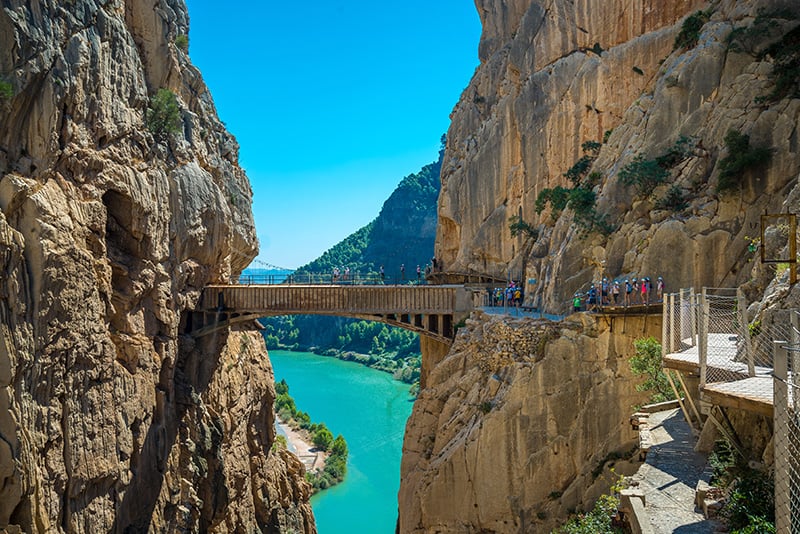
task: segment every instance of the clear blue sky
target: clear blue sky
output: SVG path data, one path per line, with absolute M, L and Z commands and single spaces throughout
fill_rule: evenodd
M 292 269 L 309 261 L 376 217 L 381 206 L 402 178 L 436 159 L 441 137 L 449 127 L 449 115 L 476 68 L 480 23 L 472 0 L 336 0 L 221 2 L 208 0 L 187 0 L 190 18 L 190 57 L 202 72 L 214 98 L 219 116 L 240 143 L 240 163 L 246 170 L 254 190 L 254 212 L 263 261 Z

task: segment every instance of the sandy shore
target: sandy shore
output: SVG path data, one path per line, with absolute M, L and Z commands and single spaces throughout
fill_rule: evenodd
M 287 441 L 288 450 L 296 455 L 304 464 L 307 471 L 320 470 L 324 468 L 326 454 L 316 450 L 306 431 L 296 431 L 282 421 L 276 414 L 276 425 L 278 433 L 286 437 Z

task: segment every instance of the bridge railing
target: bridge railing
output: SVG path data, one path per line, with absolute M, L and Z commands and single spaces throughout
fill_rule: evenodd
M 351 273 L 346 276 L 341 273 L 337 276 L 332 273 L 304 273 L 270 274 L 252 274 L 244 273 L 231 279 L 231 284 L 244 285 L 278 285 L 282 284 L 297 285 L 424 285 L 429 284 L 424 277 L 417 278 L 416 273 L 411 273 L 403 277 L 399 276 L 387 276 L 381 277 L 379 273 Z

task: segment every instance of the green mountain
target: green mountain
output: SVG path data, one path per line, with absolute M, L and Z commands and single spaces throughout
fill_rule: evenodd
M 295 275 L 302 279 L 303 273 L 330 274 L 337 267 L 342 274 L 348 267 L 351 273 L 365 275 L 378 273 L 380 266 L 384 265 L 387 283 L 399 277 L 401 264 L 405 264 L 407 280 L 416 280 L 416 265 L 424 269 L 430 262 L 433 255 L 437 216 L 437 205 L 444 140 L 437 160 L 425 166 L 417 173 L 406 176 L 386 201 L 376 219 L 358 230 L 324 253 L 317 259 L 297 269 Z M 418 335 L 409 331 L 375 322 L 319 315 L 300 315 L 263 318 L 264 335 L 268 348 L 288 348 L 296 350 L 308 350 L 362 363 L 371 367 L 393 373 L 396 378 L 413 384 L 419 377 L 420 353 Z
M 400 264 L 404 264 L 407 278 L 414 278 L 417 264 L 423 269 L 432 260 L 437 218 L 436 209 L 440 185 L 439 177 L 443 153 L 441 149 L 438 160 L 425 166 L 417 173 L 406 176 L 385 202 L 377 218 L 352 234 L 311 262 L 297 269 L 296 274 L 311 273 L 331 273 L 335 267 L 342 272 L 348 266 L 352 273 L 377 273 L 380 265 L 384 265 L 387 278 L 393 278 L 399 275 Z

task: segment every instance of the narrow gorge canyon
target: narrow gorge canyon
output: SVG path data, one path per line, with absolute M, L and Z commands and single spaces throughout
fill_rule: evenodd
M 258 253 L 250 184 L 238 161 L 238 144 L 217 117 L 212 97 L 186 52 L 189 18 L 184 0 L 3 0 L 0 15 L 0 438 L 0 529 L 9 532 L 316 532 L 303 465 L 285 450 L 274 449 L 274 378 L 261 335 L 226 327 L 200 338 L 190 335 L 202 288 L 239 274 Z M 447 272 L 513 277 L 525 284 L 526 304 L 559 314 L 568 310 L 570 296 L 601 277 L 664 276 L 670 291 L 689 286 L 742 287 L 751 320 L 800 303 L 797 287 L 750 252 L 763 213 L 796 213 L 800 207 L 798 131 L 800 112 L 800 9 L 795 0 L 474 0 L 483 28 L 479 48 L 480 65 L 452 112 L 442 165 L 435 252 Z M 605 460 L 629 452 L 635 441 L 627 422 L 633 406 L 646 400 L 627 364 L 636 337 L 659 336 L 661 325 L 653 316 L 613 323 L 578 314 L 558 323 L 475 314 L 461 327 L 452 347 L 424 339 L 421 390 L 406 430 L 399 488 L 399 533 L 547 532 L 607 490 Z M 761 159 L 732 171 L 734 155 L 760 149 Z M 619 472 L 635 468 L 622 460 Z
M 89 0 L 20 2 L 4 0 L 0 18 L 0 75 L 4 89 L 0 105 L 0 246 L 3 255 L 0 283 L 0 528 L 10 532 L 240 532 L 316 532 L 301 463 L 286 451 L 270 451 L 274 438 L 272 373 L 260 335 L 225 330 L 197 339 L 188 334 L 192 313 L 204 285 L 237 275 L 257 253 L 250 184 L 238 163 L 238 145 L 218 119 L 210 93 L 180 43 L 188 35 L 188 14 L 183 0 Z M 152 121 L 161 89 L 175 101 L 177 122 L 169 131 Z

